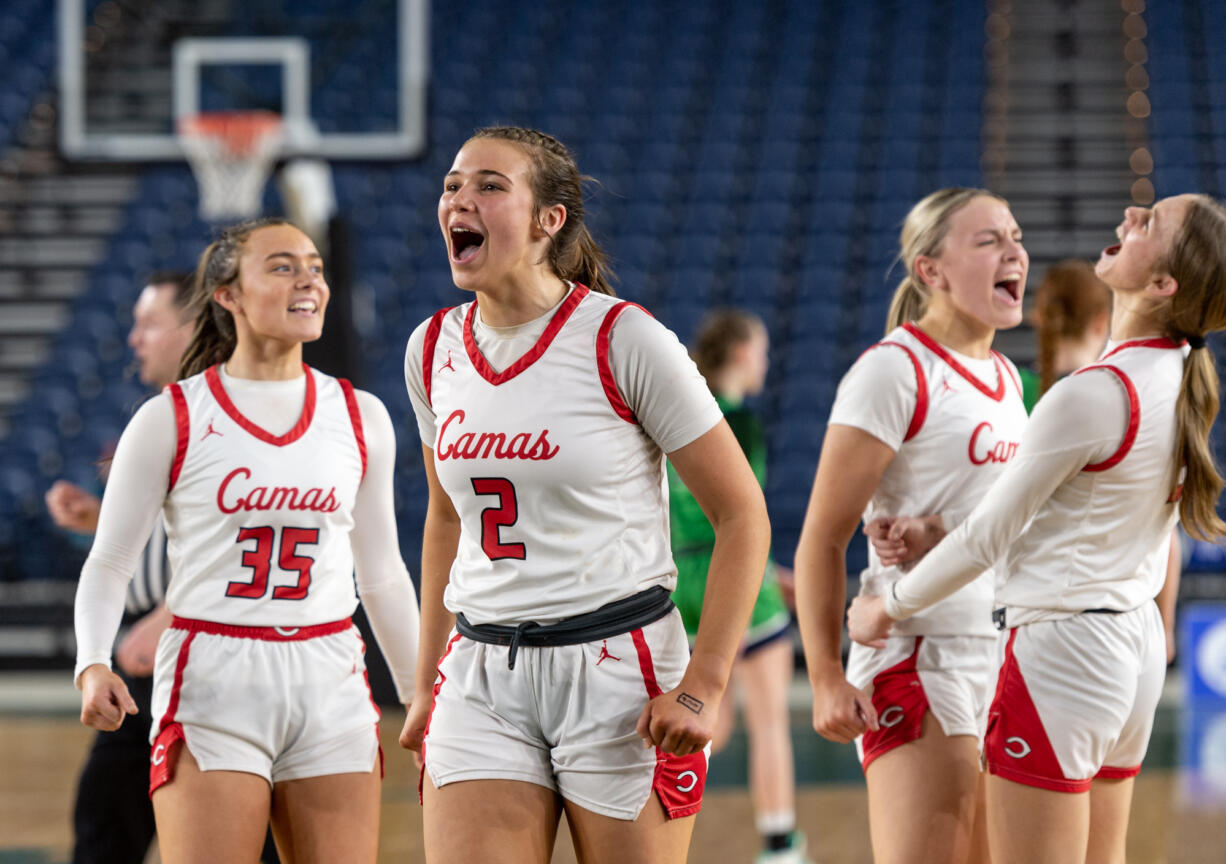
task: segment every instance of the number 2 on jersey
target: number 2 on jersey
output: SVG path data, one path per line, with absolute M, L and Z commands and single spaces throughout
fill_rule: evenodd
M 505 478 L 471 478 L 474 494 L 479 496 L 498 495 L 499 505 L 485 508 L 481 514 L 481 542 L 483 550 L 491 561 L 510 558 L 522 560 L 526 558 L 526 551 L 523 543 L 502 543 L 499 529 L 516 524 L 518 517 L 516 491 L 511 481 Z
M 243 550 L 241 565 L 252 570 L 251 582 L 232 581 L 228 584 L 225 596 L 258 599 L 266 595 L 271 567 L 273 548 L 275 544 L 275 530 L 271 525 L 240 529 L 236 542 L 241 543 L 255 539 L 256 548 Z M 300 600 L 306 597 L 311 581 L 311 568 L 314 562 L 314 558 L 298 555 L 298 544 L 318 545 L 319 529 L 310 528 L 283 527 L 281 535 L 278 563 L 281 570 L 298 573 L 298 582 L 294 585 L 281 585 L 273 588 L 272 599 Z

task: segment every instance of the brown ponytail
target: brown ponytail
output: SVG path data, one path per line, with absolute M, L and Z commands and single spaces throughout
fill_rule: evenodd
M 283 219 L 267 218 L 242 222 L 224 229 L 200 256 L 195 273 L 195 280 L 188 308 L 195 322 L 194 334 L 180 362 L 178 374 L 180 380 L 202 372 L 209 367 L 227 360 L 232 355 L 238 341 L 232 314 L 213 299 L 213 294 L 218 288 L 235 282 L 239 275 L 239 260 L 245 243 L 254 231 L 268 226 L 293 224 Z
M 1056 370 L 1056 356 L 1060 341 L 1068 339 L 1081 339 L 1097 317 L 1110 313 L 1110 290 L 1097 278 L 1092 264 L 1085 260 L 1071 259 L 1056 263 L 1046 271 L 1038 289 L 1035 304 L 1041 394 L 1046 392 L 1064 370 Z
M 583 183 L 594 179 L 580 174 L 574 156 L 558 139 L 537 130 L 510 126 L 480 128 L 472 137 L 502 140 L 517 144 L 526 151 L 533 164 L 531 179 L 534 202 L 534 218 L 539 219 L 540 209 L 562 203 L 567 214 L 563 225 L 551 238 L 547 259 L 552 271 L 562 279 L 578 282 L 599 293 L 616 296 L 611 282 L 615 277 L 608 263 L 608 256 L 595 241 L 584 221 Z
M 983 195 L 1004 201 L 986 189 L 950 187 L 931 193 L 912 207 L 905 220 L 900 234 L 898 259 L 904 264 L 907 273 L 895 290 L 887 316 L 886 334 L 906 322 L 918 320 L 926 312 L 931 291 L 915 272 L 915 261 L 919 256 L 936 257 L 948 233 L 950 217 L 972 200 Z
M 1210 542 L 1226 534 L 1226 523 L 1217 515 L 1216 504 L 1224 483 L 1213 458 L 1209 435 L 1219 407 L 1219 380 L 1211 352 L 1203 344 L 1204 334 L 1226 328 L 1226 209 L 1208 196 L 1197 195 L 1189 205 L 1184 221 L 1164 268 L 1178 284 L 1167 308 L 1166 331 L 1175 338 L 1187 338 L 1198 344 L 1187 357 L 1176 407 L 1177 423 L 1176 464 L 1186 469 L 1179 505 L 1180 518 L 1189 535 Z

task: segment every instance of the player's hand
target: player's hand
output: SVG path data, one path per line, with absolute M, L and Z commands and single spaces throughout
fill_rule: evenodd
M 125 673 L 133 677 L 147 677 L 153 674 L 158 643 L 161 635 L 169 626 L 173 617 L 163 604 L 138 620 L 127 633 L 117 648 L 115 658 L 116 662 Z
M 45 494 L 45 502 L 49 513 L 56 524 L 60 527 L 82 533 L 95 533 L 101 504 L 98 498 L 80 487 L 65 480 L 57 480 Z
M 407 708 L 406 719 L 399 737 L 399 743 L 402 748 L 412 751 L 416 768 L 420 771 L 423 766 L 422 750 L 426 725 L 428 720 L 433 701 L 433 688 L 429 690 L 415 692 L 413 700 Z
M 848 633 L 852 640 L 869 647 L 880 649 L 885 647 L 887 637 L 894 621 L 885 611 L 882 597 L 862 595 L 854 598 L 847 614 Z
M 120 727 L 126 714 L 138 714 L 138 708 L 121 678 L 102 664 L 95 664 L 86 668 L 79 677 L 79 685 L 82 692 L 81 722 L 85 725 L 103 731 L 115 731 Z
M 816 732 L 824 738 L 837 743 L 848 743 L 866 731 L 875 731 L 879 729 L 877 713 L 868 694 L 864 691 L 851 685 L 843 676 L 840 669 L 838 674 L 817 680 L 813 686 L 813 726 Z
M 681 756 L 701 751 L 710 741 L 716 729 L 721 693 L 710 693 L 688 684 L 684 678 L 679 686 L 649 701 L 641 713 L 636 728 L 646 747 L 658 747 L 665 752 Z
M 923 517 L 900 516 L 896 517 L 879 517 L 864 525 L 863 531 L 884 566 L 902 566 L 916 562 L 940 542 L 945 533 L 940 514 Z

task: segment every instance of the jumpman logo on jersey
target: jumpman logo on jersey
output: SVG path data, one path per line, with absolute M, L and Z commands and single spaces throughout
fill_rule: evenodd
M 207 430 L 200 440 L 202 441 L 211 435 L 216 435 L 223 438 L 223 434 L 214 428 L 212 419 L 210 419 Z
M 950 383 L 948 378 L 942 378 L 942 387 L 941 396 L 945 393 L 952 393 L 956 392 Z
M 445 369 L 449 369 L 454 372 L 457 371 L 453 364 L 451 353 L 451 349 L 448 349 L 447 354 L 448 354 L 446 362 L 439 368 L 438 373 Z
M 616 660 L 620 662 L 621 658 L 610 654 L 607 649 L 607 640 L 603 640 L 600 655 L 595 665 L 598 665 L 606 659 Z

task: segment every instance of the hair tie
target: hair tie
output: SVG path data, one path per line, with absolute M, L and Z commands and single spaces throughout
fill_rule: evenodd
M 1202 349 L 1206 347 L 1206 340 L 1204 335 L 1191 335 L 1186 338 L 1186 342 L 1192 350 Z

